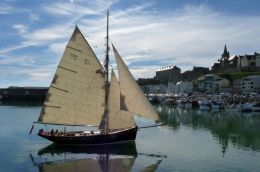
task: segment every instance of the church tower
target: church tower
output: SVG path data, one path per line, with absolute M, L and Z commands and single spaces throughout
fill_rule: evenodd
M 230 56 L 229 51 L 227 51 L 227 48 L 225 43 L 224 51 L 222 55 L 221 56 L 220 62 L 228 62 L 228 60 Z

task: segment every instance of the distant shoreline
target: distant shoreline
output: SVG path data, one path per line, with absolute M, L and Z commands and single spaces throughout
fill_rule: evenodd
M 26 101 L 44 101 L 48 91 L 48 87 L 18 87 L 10 86 L 12 87 L 5 88 L 1 88 L 0 91 L 0 101 L 4 102 L 5 101 Z

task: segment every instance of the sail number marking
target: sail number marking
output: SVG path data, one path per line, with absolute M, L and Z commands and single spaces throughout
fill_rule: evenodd
M 74 61 L 78 60 L 77 59 L 77 55 L 73 53 L 70 53 L 70 58 Z
M 86 58 L 84 61 L 84 64 L 89 65 L 91 65 L 90 60 Z

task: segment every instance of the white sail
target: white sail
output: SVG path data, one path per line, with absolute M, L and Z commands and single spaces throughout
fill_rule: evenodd
M 124 110 L 134 113 L 136 113 L 141 116 L 155 120 L 159 119 L 158 115 L 154 110 L 150 103 L 149 102 L 136 82 L 134 78 L 125 64 L 117 51 L 113 45 L 114 54 L 118 68 L 119 76 L 119 82 L 121 94 L 122 94 L 121 99 L 121 107 Z
M 132 113 L 125 111 L 120 110 L 120 90 L 119 86 L 118 81 L 113 71 L 112 71 L 111 75 L 111 79 L 110 86 L 108 102 L 109 114 L 108 128 L 112 130 L 115 129 L 119 129 L 130 128 L 135 126 L 135 121 L 134 121 Z
M 102 67 L 96 56 L 80 31 L 77 27 L 76 27 L 71 37 L 59 64 L 53 80 L 51 84 L 39 118 L 37 122 L 70 125 L 99 125 L 104 111 L 104 98 L 105 94 L 104 85 L 104 75 L 100 72 L 98 72 Z

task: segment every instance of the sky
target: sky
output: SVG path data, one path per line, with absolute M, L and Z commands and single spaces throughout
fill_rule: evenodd
M 218 60 L 223 51 L 225 43 L 231 55 L 237 55 L 252 54 L 256 52 L 260 53 L 260 1 L 256 0 L 88 0 L 0 0 L 0 88 L 5 88 L 11 86 L 49 86 L 66 45 L 76 25 L 78 26 L 102 63 L 104 59 L 106 24 L 106 11 L 110 10 L 110 39 L 113 43 L 133 74 L 135 78 L 147 78 L 155 76 L 155 72 L 162 67 L 177 65 L 182 71 L 191 70 L 193 66 L 210 67 Z M 116 65 L 111 51 L 110 53 L 112 66 Z

